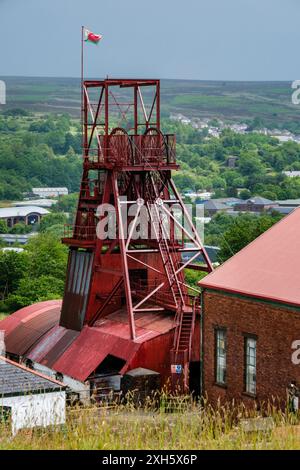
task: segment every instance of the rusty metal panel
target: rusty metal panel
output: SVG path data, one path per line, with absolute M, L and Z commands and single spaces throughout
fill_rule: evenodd
M 93 252 L 79 251 L 71 249 L 69 255 L 68 274 L 67 276 L 65 292 L 60 323 L 60 325 L 71 329 L 80 331 L 83 325 L 86 309 L 90 283 L 93 261 Z
M 65 330 L 63 335 L 49 351 L 45 356 L 41 362 L 43 364 L 50 368 L 51 368 L 56 361 L 60 358 L 73 342 L 78 336 L 79 336 L 80 332 L 73 330 Z
M 121 338 L 104 333 L 98 328 L 89 327 L 85 326 L 78 337 L 51 367 L 60 372 L 82 381 L 86 380 L 93 371 L 98 367 L 108 354 L 112 354 L 122 359 L 127 360 L 132 353 L 139 348 L 139 345 L 130 340 L 125 340 Z
M 58 325 L 56 325 L 47 333 L 43 337 L 27 354 L 27 357 L 33 361 L 38 363 L 41 362 L 46 355 L 53 347 L 63 336 L 66 330 Z

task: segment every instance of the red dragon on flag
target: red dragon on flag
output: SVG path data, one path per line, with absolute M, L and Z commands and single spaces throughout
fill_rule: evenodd
M 101 40 L 103 36 L 98 34 L 96 34 L 92 32 L 85 28 L 84 31 L 84 41 L 94 43 L 94 44 L 98 44 L 100 40 Z

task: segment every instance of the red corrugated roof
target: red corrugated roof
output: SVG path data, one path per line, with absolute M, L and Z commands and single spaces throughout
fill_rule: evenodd
M 203 288 L 210 288 L 285 303 L 300 306 L 300 208 L 295 210 L 231 258 L 209 275 L 200 281 L 199 285 Z
M 137 337 L 136 341 L 131 340 L 126 309 L 118 311 L 99 321 L 92 327 L 85 326 L 81 332 L 68 329 L 58 325 L 61 306 L 61 301 L 44 302 L 27 307 L 15 313 L 0 323 L 0 330 L 6 330 L 6 347 L 8 352 L 26 357 L 45 366 L 81 381 L 85 381 L 104 359 L 108 354 L 117 356 L 128 363 L 140 348 L 142 344 L 151 339 L 174 329 L 174 318 L 171 314 L 151 312 L 138 312 L 136 316 L 136 331 Z
M 86 380 L 89 376 L 105 358 L 108 354 L 116 356 L 127 361 L 131 358 L 134 353 L 139 349 L 140 345 L 128 339 L 125 339 L 102 332 L 100 328 L 86 327 L 83 328 L 80 334 L 69 347 L 58 359 L 53 365 L 53 369 L 81 381 Z
M 59 321 L 61 306 L 61 300 L 55 300 L 42 302 L 26 307 L 16 312 L 0 322 L 0 330 L 5 330 L 5 340 L 6 348 L 8 351 L 18 355 L 23 355 L 51 329 Z

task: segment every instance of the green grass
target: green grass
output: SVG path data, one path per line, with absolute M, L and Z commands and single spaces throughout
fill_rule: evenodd
M 6 313 L 1 313 L 0 311 L 0 321 L 7 317 L 9 315 Z
M 145 449 L 150 450 L 219 449 L 237 450 L 248 449 L 300 449 L 300 431 L 299 418 L 286 412 L 280 412 L 270 405 L 266 409 L 267 414 L 272 417 L 271 425 L 260 430 L 254 428 L 250 431 L 243 426 L 243 420 L 255 418 L 257 423 L 261 423 L 262 419 L 256 411 L 248 412 L 241 406 L 218 406 L 214 409 L 207 404 L 201 408 L 195 404 L 188 405 L 180 412 L 166 413 L 164 409 L 155 410 L 150 406 L 138 409 L 131 404 L 119 405 L 112 409 L 100 408 L 95 406 L 86 409 L 78 408 L 72 408 L 68 410 L 67 422 L 63 427 L 20 431 L 15 437 L 11 437 L 8 430 L 2 426 L 0 434 L 0 449 L 28 449 L 93 450 Z

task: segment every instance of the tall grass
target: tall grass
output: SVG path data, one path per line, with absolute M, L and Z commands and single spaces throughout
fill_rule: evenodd
M 12 437 L 7 426 L 1 424 L 0 441 L 0 449 L 97 449 L 101 450 L 136 449 L 157 450 L 212 449 L 300 449 L 300 416 L 277 409 L 275 402 L 266 404 L 263 408 L 248 410 L 242 405 L 229 404 L 212 407 L 205 401 L 200 405 L 188 397 L 178 398 L 164 396 L 148 398 L 143 405 L 137 405 L 136 400 L 127 400 L 123 403 L 116 403 L 112 406 L 69 407 L 66 424 L 61 427 L 52 427 L 19 431 L 16 436 Z M 252 423 L 249 430 L 245 424 Z

